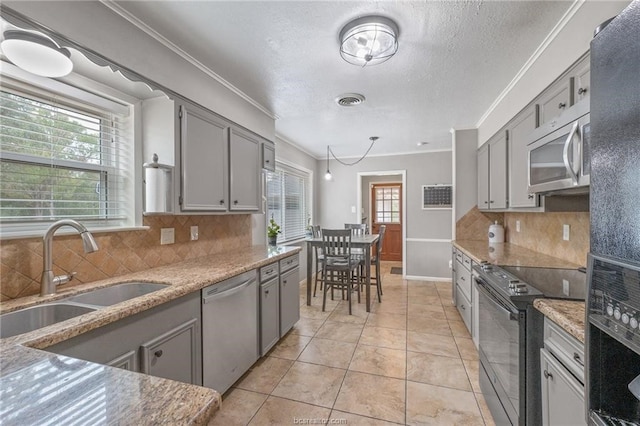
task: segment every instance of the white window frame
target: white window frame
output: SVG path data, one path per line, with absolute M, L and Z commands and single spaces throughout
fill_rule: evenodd
M 286 171 L 289 169 L 296 173 L 296 172 L 307 176 L 307 179 L 305 191 L 305 202 L 307 213 L 306 223 L 305 227 L 313 224 L 313 180 L 314 174 L 312 170 L 286 160 L 280 159 L 276 159 L 276 165 L 275 170 L 277 171 L 281 170 Z M 304 238 L 299 238 L 284 240 L 279 234 L 278 239 L 278 244 L 291 244 L 303 240 Z M 265 209 L 265 219 L 266 225 L 268 228 L 270 219 L 268 200 L 268 194 L 265 193 L 266 208 Z M 265 184 L 265 191 L 269 190 L 268 189 Z
M 68 104 L 70 108 L 85 112 L 89 115 L 108 111 L 130 115 L 127 132 L 131 137 L 133 158 L 126 170 L 131 182 L 123 186 L 121 198 L 125 199 L 124 219 L 80 220 L 92 232 L 104 232 L 148 229 L 142 225 L 142 209 L 139 200 L 142 196 L 142 182 L 141 173 L 136 167 L 141 157 L 141 143 L 139 138 L 141 126 L 139 110 L 139 102 L 130 96 L 109 87 L 109 95 L 101 96 L 106 87 L 83 77 L 83 90 L 57 80 L 32 75 L 11 64 L 1 61 L 2 89 L 14 93 L 20 96 L 33 97 L 45 103 L 51 103 L 47 99 L 57 95 L 64 99 L 64 104 Z M 8 221 L 0 223 L 0 240 L 10 239 L 40 237 L 53 221 L 27 220 L 14 222 Z M 72 161 L 55 160 L 56 165 L 91 171 L 108 172 L 114 169 L 108 164 L 100 164 L 83 163 L 80 167 Z M 43 163 L 42 159 L 25 154 L 1 152 L 2 158 L 17 161 L 26 161 L 32 164 L 52 165 L 50 159 Z M 73 230 L 62 228 L 58 233 L 62 234 L 73 233 Z M 104 176 L 100 179 L 104 183 Z

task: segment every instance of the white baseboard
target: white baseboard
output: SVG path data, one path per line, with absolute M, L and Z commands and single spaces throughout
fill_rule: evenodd
M 419 276 L 405 275 L 407 276 L 403 276 L 403 279 L 409 280 L 422 281 L 426 281 L 445 282 L 452 282 L 452 278 L 441 277 L 437 277 Z

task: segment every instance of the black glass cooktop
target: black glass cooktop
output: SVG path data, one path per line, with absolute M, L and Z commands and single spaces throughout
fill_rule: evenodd
M 567 269 L 514 266 L 499 266 L 504 270 L 543 293 L 545 297 L 552 298 L 578 300 L 585 300 L 586 296 L 586 272 L 582 269 Z

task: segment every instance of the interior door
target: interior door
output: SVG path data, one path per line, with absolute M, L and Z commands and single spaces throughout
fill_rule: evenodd
M 381 255 L 381 260 L 390 261 L 402 261 L 403 254 L 402 249 L 402 183 L 385 183 L 383 184 L 373 184 L 371 190 L 372 233 L 379 233 L 379 229 L 380 225 L 386 225 L 386 230 Z

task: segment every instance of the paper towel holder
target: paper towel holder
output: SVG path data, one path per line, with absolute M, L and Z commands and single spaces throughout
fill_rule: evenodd
M 143 164 L 144 171 L 143 184 L 143 194 L 144 204 L 143 209 L 145 215 L 158 214 L 173 214 L 173 166 L 162 164 L 158 162 L 159 158 L 156 152 L 152 157 L 152 162 Z

